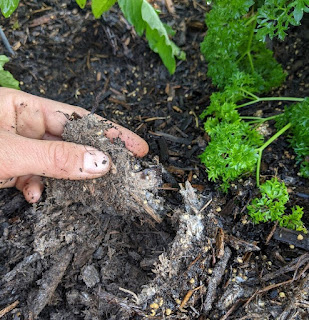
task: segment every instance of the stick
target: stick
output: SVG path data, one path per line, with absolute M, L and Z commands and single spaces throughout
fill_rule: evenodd
M 0 25 L 0 36 L 5 47 L 9 52 L 11 56 L 15 56 L 16 54 L 13 50 L 8 40 L 1 27 Z
M 16 301 L 13 303 L 4 308 L 5 309 L 0 310 L 0 318 L 1 318 L 6 314 L 15 308 L 19 303 L 18 299 L 17 301 Z
M 30 313 L 33 317 L 35 319 L 49 302 L 56 289 L 62 278 L 72 258 L 72 255 L 67 247 L 62 248 L 53 265 L 49 270 L 44 273 L 40 287 L 36 296 L 32 301 L 29 301 L 30 308 Z
M 221 281 L 223 275 L 227 264 L 231 256 L 231 251 L 229 247 L 225 247 L 224 254 L 221 260 L 218 262 L 213 271 L 213 276 L 210 280 L 208 285 L 208 289 L 203 307 L 204 314 L 206 314 L 211 310 L 213 302 L 214 302 L 216 294 L 216 291 L 218 286 Z

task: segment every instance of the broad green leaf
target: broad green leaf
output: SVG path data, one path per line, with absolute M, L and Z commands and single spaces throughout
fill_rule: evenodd
M 163 24 L 169 36 L 175 36 L 176 32 L 177 31 L 173 30 L 171 26 L 167 24 L 163 23 L 165 24 Z
M 118 0 L 119 8 L 120 6 L 121 10 L 126 18 L 135 28 L 135 29 L 139 36 L 143 36 L 142 35 L 146 27 L 146 23 L 145 22 L 142 18 L 142 9 L 141 11 L 143 0 Z
M 185 53 L 173 42 L 168 38 L 172 31 L 170 27 L 166 27 L 161 21 L 155 9 L 145 0 L 118 0 L 118 3 L 127 20 L 132 24 L 133 24 L 137 32 L 141 36 L 146 30 L 146 35 L 150 48 L 155 52 L 159 54 L 164 64 L 171 74 L 175 72 L 176 64 L 175 56 L 176 58 L 183 60 L 185 59 Z
M 85 6 L 87 1 L 87 0 L 76 0 L 76 2 L 79 6 L 82 10 Z
M 17 89 L 19 89 L 19 82 L 16 80 L 14 78 L 10 72 L 4 70 L 3 68 L 4 64 L 8 62 L 9 60 L 9 58 L 3 55 L 0 55 L 0 86 L 5 87 Z
M 168 35 L 166 30 L 157 13 L 154 9 L 147 1 L 143 0 L 142 5 L 142 9 L 141 7 L 142 13 L 142 17 L 143 19 L 148 25 L 151 29 L 155 29 L 159 32 L 160 36 L 162 35 L 168 38 Z
M 15 11 L 19 3 L 19 0 L 0 0 L 0 8 L 3 15 L 3 16 L 7 18 L 8 17 Z
M 173 54 L 173 50 L 171 46 L 166 45 L 165 41 L 166 41 L 165 37 L 160 35 L 158 31 L 159 30 L 154 29 L 154 30 L 150 28 L 147 25 L 146 32 L 146 37 L 148 41 L 149 45 L 149 46 L 154 52 L 158 53 L 162 61 L 170 73 L 171 74 L 175 73 L 176 66 L 176 62 Z
M 116 1 L 117 0 L 92 0 L 92 6 L 91 4 L 92 11 L 95 17 L 95 18 L 99 18 L 105 11 L 109 10 L 111 6 L 113 6 Z
M 0 55 L 0 70 L 4 70 L 3 69 L 4 64 L 8 62 L 9 60 L 9 58 L 4 55 Z

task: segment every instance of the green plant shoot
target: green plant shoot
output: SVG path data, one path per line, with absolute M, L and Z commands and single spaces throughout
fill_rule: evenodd
M 253 199 L 250 205 L 247 207 L 249 216 L 251 217 L 254 223 L 273 221 L 278 222 L 279 226 L 284 227 L 298 231 L 302 231 L 307 233 L 307 230 L 303 224 L 301 220 L 303 213 L 303 208 L 296 206 L 291 209 L 292 213 L 290 214 L 286 214 L 286 204 L 289 200 L 289 196 L 284 182 L 279 182 L 277 179 L 273 178 L 271 180 L 267 180 L 265 183 L 260 186 L 261 197 Z
M 12 75 L 9 71 L 5 71 L 3 67 L 5 63 L 9 62 L 9 58 L 4 55 L 0 55 L 0 86 L 5 87 L 17 89 L 19 89 L 19 83 Z

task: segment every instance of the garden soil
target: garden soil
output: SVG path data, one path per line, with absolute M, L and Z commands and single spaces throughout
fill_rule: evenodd
M 138 36 L 116 7 L 99 19 L 93 19 L 89 6 L 82 10 L 72 1 L 31 1 L 22 1 L 17 11 L 8 19 L 1 18 L 1 24 L 16 54 L 5 67 L 20 81 L 22 90 L 40 96 L 83 107 L 132 130 L 148 142 L 151 151 L 144 159 L 137 159 L 125 149 L 120 140 L 110 141 L 103 136 L 109 125 L 92 114 L 84 118 L 74 115 L 70 116 L 63 135 L 64 140 L 93 146 L 110 154 L 113 166 L 105 177 L 89 181 L 68 181 L 45 179 L 45 191 L 39 203 L 31 206 L 16 189 L 0 189 L 0 319 L 7 319 L 221 319 L 308 319 L 309 301 L 308 292 L 309 236 L 281 228 L 274 223 L 253 225 L 246 213 L 246 206 L 258 193 L 253 177 L 246 177 L 234 183 L 228 194 L 223 194 L 216 183 L 208 181 L 206 172 L 198 157 L 209 141 L 198 116 L 209 103 L 209 97 L 215 89 L 207 75 L 207 65 L 198 49 L 206 31 L 204 16 L 209 9 L 203 1 L 154 1 L 164 21 L 172 25 L 177 32 L 174 41 L 187 53 L 187 60 L 178 62 L 176 73 L 170 76 L 158 56 L 149 49 L 144 38 Z M 268 44 L 288 74 L 285 84 L 269 95 L 308 97 L 308 30 L 309 20 L 306 16 L 301 27 L 293 28 L 284 42 L 272 42 Z M 262 166 L 262 180 L 275 176 L 284 181 L 289 190 L 291 206 L 296 204 L 305 207 L 304 223 L 309 226 L 308 181 L 299 177 L 294 153 L 285 139 L 281 137 L 264 151 Z M 243 115 L 255 113 L 271 116 L 283 110 L 284 104 L 270 102 L 244 108 Z M 276 131 L 271 122 L 266 133 L 272 135 Z M 9 55 L 2 46 L 1 53 Z

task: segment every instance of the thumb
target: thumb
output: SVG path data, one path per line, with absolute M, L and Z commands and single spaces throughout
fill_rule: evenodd
M 37 175 L 51 177 L 59 179 L 68 179 L 72 180 L 89 179 L 100 177 L 109 171 L 111 163 L 109 156 L 98 150 L 89 146 L 85 146 L 67 142 L 59 141 L 37 140 L 24 137 L 15 134 L 4 132 L 0 132 L 0 143 L 2 151 L 0 154 L 0 179 L 8 179 L 14 177 L 29 175 Z

